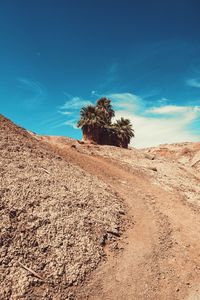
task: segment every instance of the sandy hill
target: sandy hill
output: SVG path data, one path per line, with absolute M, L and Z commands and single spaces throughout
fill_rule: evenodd
M 68 138 L 38 136 L 16 126 L 1 115 L 0 120 L 0 147 L 1 155 L 0 166 L 1 180 L 0 193 L 1 201 L 0 205 L 1 231 L 0 245 L 1 253 L 0 267 L 1 273 L 1 285 L 0 298 L 5 299 L 148 299 L 200 299 L 200 261 L 199 250 L 200 228 L 199 208 L 200 200 L 200 143 L 183 143 L 138 150 L 85 144 Z
M 56 154 L 26 131 L 2 116 L 0 116 L 0 223 L 0 278 L 1 282 L 0 299 L 36 299 L 37 295 L 41 299 L 66 299 L 68 294 L 68 287 L 81 282 L 90 271 L 95 268 L 104 254 L 100 241 L 108 230 L 114 230 L 120 226 L 122 206 L 115 192 L 103 182 Z M 24 268 L 21 264 L 35 271 L 42 278 L 39 278 Z

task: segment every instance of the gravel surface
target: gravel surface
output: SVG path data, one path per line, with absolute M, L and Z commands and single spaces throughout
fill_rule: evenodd
M 39 136 L 18 127 L 0 114 L 0 284 L 1 282 L 0 299 L 51 299 L 55 300 L 74 299 L 128 299 L 192 299 L 199 296 L 200 268 L 199 250 L 200 226 L 199 216 L 200 210 L 200 143 L 182 143 L 137 150 L 133 148 L 128 150 L 109 146 L 92 145 L 64 137 Z M 121 234 L 126 228 L 126 234 Z
M 121 220 L 121 211 L 124 209 L 120 198 L 112 189 L 96 177 L 89 174 L 59 156 L 31 134 L 0 115 L 0 282 L 1 286 L 0 293 L 0 299 L 72 299 L 74 294 L 70 291 L 70 287 L 81 283 L 90 272 L 95 268 L 105 255 L 103 251 L 102 240 L 107 231 L 120 228 Z
M 107 261 L 93 273 L 89 283 L 78 289 L 80 295 L 76 295 L 76 299 L 102 300 L 107 299 L 147 299 L 152 300 L 157 299 L 178 300 L 200 298 L 200 264 L 199 249 L 200 229 L 200 184 L 200 176 L 197 158 L 200 152 L 199 144 L 188 143 L 172 145 L 163 145 L 155 148 L 138 150 L 134 149 L 122 149 L 114 147 L 93 145 L 76 141 L 72 143 L 57 137 L 48 137 L 47 141 L 59 154 L 75 163 L 83 169 L 109 183 L 112 188 L 120 194 L 127 206 L 127 217 L 134 221 L 119 240 L 117 244 L 118 249 L 123 248 L 119 255 L 115 256 L 106 247 Z
M 155 147 L 144 149 L 138 149 L 130 148 L 129 150 L 108 146 L 81 145 L 76 142 L 76 149 L 81 153 L 90 154 L 108 158 L 114 160 L 121 165 L 133 173 L 137 172 L 141 172 L 155 184 L 175 194 L 181 194 L 188 203 L 200 206 L 200 143 L 186 143 L 163 145 L 158 146 L 160 147 Z

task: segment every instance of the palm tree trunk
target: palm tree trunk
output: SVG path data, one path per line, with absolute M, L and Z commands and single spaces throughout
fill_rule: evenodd
M 83 140 L 91 143 L 97 143 L 98 145 L 99 141 L 99 132 L 98 127 L 86 127 L 84 128 L 83 129 Z
M 128 144 L 127 140 L 124 140 L 121 145 L 122 148 L 126 148 L 127 149 L 128 148 Z

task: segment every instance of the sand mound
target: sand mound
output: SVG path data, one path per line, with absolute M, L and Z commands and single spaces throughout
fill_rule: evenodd
M 25 130 L 17 126 L 0 114 L 0 229 L 0 280 L 1 286 L 0 299 L 67 299 L 70 286 L 80 283 L 90 271 L 97 266 L 104 254 L 100 242 L 101 238 L 108 230 L 119 227 L 122 208 L 119 198 L 107 185 L 59 156 Z

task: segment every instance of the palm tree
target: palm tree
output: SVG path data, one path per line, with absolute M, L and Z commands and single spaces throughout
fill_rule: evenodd
M 97 143 L 98 144 L 119 146 L 120 147 L 128 148 L 128 144 L 129 144 L 132 137 L 134 137 L 134 131 L 131 124 L 130 120 L 122 118 L 118 120 L 113 125 L 112 119 L 115 115 L 114 111 L 111 104 L 111 100 L 105 97 L 98 99 L 96 106 L 90 105 L 82 108 L 80 112 L 80 119 L 76 126 L 81 128 L 83 132 L 83 140 Z
M 100 128 L 100 144 L 111 144 L 111 129 L 110 131 L 111 121 L 112 119 L 115 115 L 115 113 L 113 109 L 111 104 L 111 100 L 105 97 L 103 97 L 98 100 L 97 99 L 96 109 L 97 107 L 98 114 L 104 122 L 105 124 L 104 126 Z
M 132 125 L 129 119 L 127 119 L 121 118 L 119 121 L 118 119 L 114 125 L 114 133 L 116 140 L 117 138 L 116 144 L 121 147 L 126 148 L 128 148 L 128 144 L 130 143 L 131 138 L 135 136 L 134 133 L 134 129 L 133 131 Z
M 111 124 L 111 120 L 115 115 L 115 113 L 113 109 L 111 104 L 111 100 L 105 97 L 103 97 L 98 100 L 97 99 L 97 104 L 96 106 L 99 113 L 104 120 L 107 125 Z
M 77 127 L 81 128 L 83 132 L 83 140 L 93 141 L 94 142 L 99 143 L 99 130 L 100 128 L 103 124 L 104 123 L 98 112 L 96 107 L 92 105 L 88 105 L 88 106 L 82 108 L 80 112 L 80 119 L 77 124 Z

